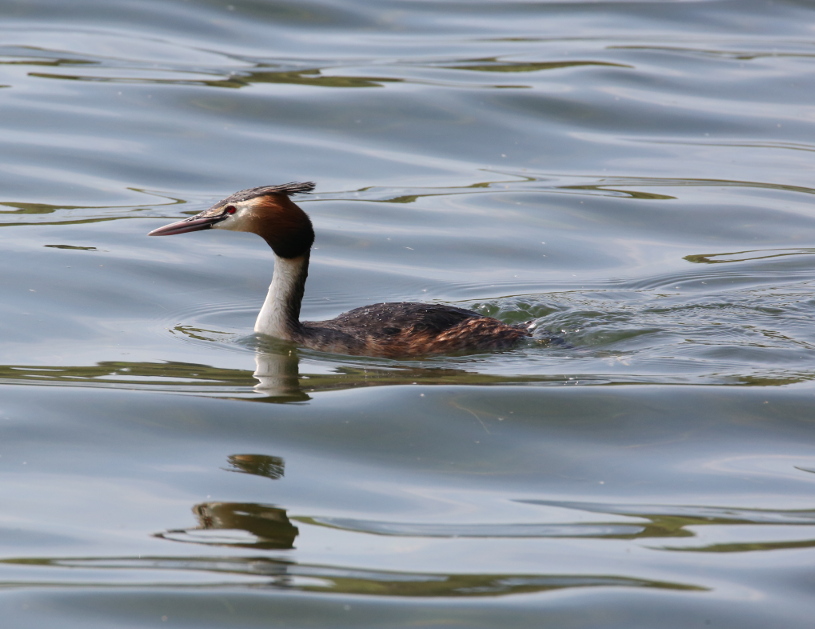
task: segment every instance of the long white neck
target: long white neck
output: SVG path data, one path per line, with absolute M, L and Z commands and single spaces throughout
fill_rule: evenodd
M 295 258 L 284 258 L 274 255 L 275 263 L 273 276 L 267 296 L 256 321 L 254 328 L 255 332 L 286 340 L 296 340 L 300 330 L 299 316 L 308 272 L 309 254 Z

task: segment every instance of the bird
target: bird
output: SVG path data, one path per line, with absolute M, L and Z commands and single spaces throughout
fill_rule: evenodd
M 149 231 L 149 236 L 164 236 L 211 229 L 251 232 L 263 238 L 272 249 L 274 260 L 272 281 L 254 327 L 256 333 L 288 341 L 302 347 L 331 353 L 392 358 L 406 358 L 509 349 L 532 335 L 533 325 L 529 323 L 511 325 L 471 310 L 448 305 L 407 302 L 381 303 L 355 308 L 327 321 L 300 321 L 300 312 L 308 273 L 310 253 L 315 237 L 312 223 L 308 215 L 290 199 L 291 195 L 312 192 L 315 186 L 314 182 L 291 182 L 280 185 L 262 186 L 238 191 L 194 216 Z

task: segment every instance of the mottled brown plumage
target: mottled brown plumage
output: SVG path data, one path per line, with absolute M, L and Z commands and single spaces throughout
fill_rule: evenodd
M 298 342 L 307 347 L 324 351 L 361 355 L 375 355 L 393 358 L 503 349 L 509 348 L 531 334 L 527 325 L 511 326 L 473 311 L 450 306 L 407 302 L 397 302 L 361 307 L 342 314 L 331 320 L 316 322 L 302 322 L 302 335 Z
M 309 255 L 314 239 L 312 224 L 307 214 L 289 199 L 290 194 L 312 191 L 314 183 L 291 183 L 278 186 L 266 186 L 237 192 L 195 216 L 154 230 L 150 235 L 170 235 L 212 228 L 252 232 L 264 238 L 275 254 L 275 269 L 269 293 L 256 322 L 255 331 L 291 341 L 307 348 L 343 354 L 380 356 L 395 358 L 505 349 L 532 335 L 529 325 L 508 325 L 470 310 L 444 305 L 407 302 L 386 303 L 356 308 L 330 320 L 317 322 L 299 322 L 299 315 L 308 271 Z

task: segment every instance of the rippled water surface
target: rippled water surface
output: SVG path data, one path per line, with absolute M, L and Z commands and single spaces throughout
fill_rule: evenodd
M 4 627 L 695 627 L 812 627 L 815 568 L 815 413 L 815 214 L 812 185 L 815 132 L 815 6 L 806 2 L 506 2 L 194 0 L 0 0 L 0 357 L 0 601 Z M 273 268 L 268 246 L 250 233 L 211 232 L 147 239 L 148 230 L 199 211 L 240 188 L 291 181 L 317 181 L 316 193 L 299 198 L 318 230 L 303 315 L 318 320 L 367 303 L 404 300 L 460 304 L 511 322 L 532 321 L 559 344 L 528 343 L 510 351 L 399 361 L 305 351 L 250 333 Z

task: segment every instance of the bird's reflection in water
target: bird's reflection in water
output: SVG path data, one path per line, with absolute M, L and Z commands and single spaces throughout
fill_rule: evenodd
M 372 359 L 338 355 L 330 372 L 300 374 L 300 350 L 286 343 L 272 339 L 264 339 L 256 346 L 254 355 L 256 368 L 253 375 L 257 382 L 253 389 L 265 397 L 249 399 L 256 401 L 280 403 L 308 401 L 312 398 L 309 394 L 333 390 L 344 390 L 362 387 L 425 384 L 432 385 L 464 384 L 481 385 L 545 381 L 549 379 L 561 380 L 548 376 L 517 376 L 510 378 L 498 375 L 486 374 L 440 365 L 433 360 L 423 364 L 390 361 L 386 363 Z M 310 350 L 305 350 L 306 356 L 310 356 Z
M 300 384 L 299 363 L 299 356 L 296 349 L 279 349 L 271 352 L 259 351 L 255 353 L 256 370 L 253 375 L 258 381 L 255 390 L 266 395 L 265 401 L 294 402 L 312 399 L 301 388 Z
M 173 529 L 155 535 L 160 538 L 179 542 L 264 550 L 279 550 L 292 549 L 299 530 L 290 521 L 285 509 L 263 504 L 252 503 L 208 502 L 193 506 L 193 512 L 200 525 L 184 529 Z
M 284 550 L 293 548 L 299 529 L 291 523 L 285 509 L 268 504 L 211 501 L 194 505 L 192 509 L 199 526 L 181 529 L 172 529 L 155 535 L 160 538 L 178 542 L 268 550 Z M 229 466 L 224 470 L 261 476 L 275 481 L 284 476 L 284 460 L 279 457 L 257 454 L 236 454 L 228 457 Z
M 228 457 L 229 468 L 223 468 L 227 471 L 250 474 L 264 477 L 274 480 L 278 480 L 284 476 L 284 460 L 280 457 L 258 454 L 235 454 Z

